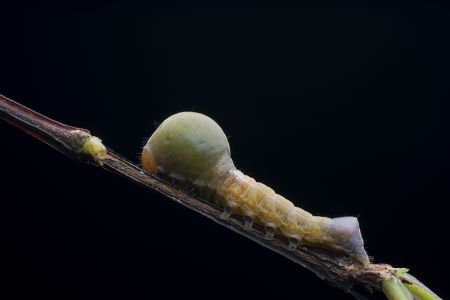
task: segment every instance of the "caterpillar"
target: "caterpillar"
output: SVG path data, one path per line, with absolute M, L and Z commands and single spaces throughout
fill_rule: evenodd
M 224 215 L 237 214 L 243 216 L 247 227 L 255 223 L 265 227 L 268 234 L 275 233 L 283 235 L 296 245 L 307 245 L 345 253 L 356 262 L 367 266 L 369 262 L 360 231 L 358 219 L 354 217 L 347 217 L 331 218 L 315 216 L 300 208 L 267 186 L 244 174 L 235 167 L 231 155 L 230 147 L 226 136 L 220 126 L 212 119 L 205 115 L 194 112 L 180 112 L 165 119 L 152 135 L 144 147 L 141 155 L 142 167 L 146 172 L 170 178 L 186 187 L 194 187 L 209 200 L 219 204 L 223 209 Z

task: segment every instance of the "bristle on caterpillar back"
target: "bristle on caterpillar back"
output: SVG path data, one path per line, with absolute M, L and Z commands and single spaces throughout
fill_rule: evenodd
M 202 195 L 212 201 L 218 202 L 224 209 L 224 216 L 231 213 L 242 215 L 246 221 L 246 226 L 250 226 L 254 222 L 266 227 L 269 232 L 281 234 L 292 240 L 293 249 L 299 244 L 325 248 L 331 250 L 344 252 L 358 262 L 368 266 L 369 260 L 364 248 L 357 218 L 353 217 L 345 217 L 332 219 L 313 215 L 301 209 L 282 196 L 275 193 L 272 189 L 237 170 L 232 162 L 228 140 L 219 125 L 210 118 L 202 114 L 191 112 L 182 112 L 174 115 L 165 120 L 152 135 L 142 151 L 142 167 L 148 172 L 165 176 L 195 187 L 202 191 Z

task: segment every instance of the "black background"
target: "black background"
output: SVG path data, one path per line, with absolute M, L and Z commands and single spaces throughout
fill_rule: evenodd
M 300 4 L 247 3 L 238 5 L 219 3 L 205 5 L 183 4 L 155 4 L 143 2 L 14 4 L 0 7 L 0 93 L 67 124 L 89 129 L 110 147 L 136 162 L 144 141 L 164 118 L 179 111 L 193 110 L 212 116 L 229 136 L 234 161 L 240 169 L 315 214 L 333 217 L 351 215 L 359 217 L 369 254 L 377 261 L 408 268 L 445 299 L 449 296 L 448 227 L 448 203 L 450 198 L 449 87 L 449 44 L 450 6 L 437 2 L 426 4 L 418 2 L 392 6 L 338 5 L 312 2 Z M 154 298 L 237 299 L 352 299 L 349 295 L 330 287 L 308 271 L 164 197 L 97 168 L 76 163 L 2 121 L 0 156 L 0 230 L 2 247 L 0 293 L 18 298 L 103 298 L 118 296 L 124 299 Z

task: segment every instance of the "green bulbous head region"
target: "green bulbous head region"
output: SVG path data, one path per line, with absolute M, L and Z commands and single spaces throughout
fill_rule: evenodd
M 224 174 L 235 167 L 234 166 L 230 156 L 230 149 L 227 138 L 218 124 L 210 118 L 202 114 L 193 112 L 183 112 L 171 116 L 164 121 L 156 130 L 150 138 L 144 148 L 142 154 L 142 165 L 145 170 L 152 173 L 162 173 L 176 179 L 187 180 L 193 182 L 203 183 L 207 182 L 213 178 Z

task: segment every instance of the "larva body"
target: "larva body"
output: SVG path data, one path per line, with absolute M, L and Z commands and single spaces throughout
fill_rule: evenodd
M 184 112 L 172 116 L 165 120 L 152 135 L 142 152 L 142 165 L 145 170 L 154 174 L 158 173 L 189 186 L 194 185 L 209 200 L 217 202 L 227 211 L 241 215 L 273 231 L 301 244 L 345 252 L 356 261 L 365 265 L 369 264 L 368 256 L 365 251 L 359 227 L 358 221 L 355 217 L 331 218 L 314 216 L 298 207 L 282 196 L 275 193 L 272 189 L 248 176 L 236 169 L 231 158 L 229 145 L 226 137 L 219 125 L 207 116 L 198 113 Z
M 227 175 L 222 186 L 217 188 L 218 197 L 226 205 L 239 214 L 250 217 L 260 224 L 265 226 L 270 227 L 288 237 L 296 239 L 300 242 L 311 244 L 323 244 L 327 242 L 327 236 L 323 234 L 329 225 L 328 218 L 316 217 L 305 211 L 300 208 L 294 206 L 294 204 L 282 196 L 275 193 L 272 189 L 237 170 L 231 170 Z

